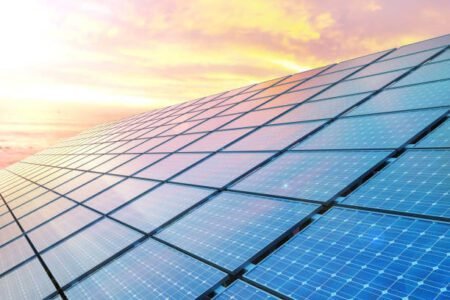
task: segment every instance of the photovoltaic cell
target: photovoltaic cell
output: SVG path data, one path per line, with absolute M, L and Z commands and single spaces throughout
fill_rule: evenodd
M 341 96 L 362 93 L 370 92 L 381 88 L 388 84 L 398 77 L 407 71 L 403 70 L 401 71 L 397 71 L 370 76 L 366 77 L 362 77 L 341 82 L 320 94 L 313 99 L 321 99 Z
M 148 239 L 143 243 L 116 259 L 87 278 L 70 288 L 66 293 L 69 299 L 99 299 L 103 298 L 126 299 L 196 299 L 215 286 L 225 277 L 224 273 L 154 240 Z
M 314 120 L 327 119 L 335 117 L 360 101 L 365 98 L 369 94 L 358 94 L 358 95 L 336 98 L 325 100 L 316 101 L 305 103 L 285 114 L 271 122 L 273 124 L 277 124 L 295 122 L 307 121 Z
M 246 299 L 251 300 L 249 299 L 264 300 L 273 300 L 280 299 L 260 289 L 241 280 L 236 280 L 236 281 L 215 297 L 213 298 L 216 300 L 239 299 Z
M 97 195 L 92 198 L 84 204 L 99 211 L 103 213 L 108 213 L 113 210 L 136 197 L 157 185 L 157 182 L 153 181 L 130 178 L 125 180 Z
M 392 89 L 387 89 L 351 111 L 347 115 L 347 116 L 377 113 L 416 109 L 450 106 L 450 96 L 448 91 L 450 91 L 450 80 L 440 81 Z
M 450 61 L 446 61 L 438 62 L 439 63 L 426 64 L 421 67 L 393 85 L 394 86 L 401 86 L 413 84 L 422 83 L 430 81 L 441 80 L 450 78 Z
M 59 244 L 42 254 L 42 257 L 59 284 L 63 286 L 70 282 L 124 248 L 142 236 L 139 233 L 108 219 L 103 219 L 60 244 Z
M 246 127 L 260 126 L 286 111 L 290 107 L 280 107 L 278 108 L 260 110 L 248 113 L 237 119 L 224 127 L 224 129 L 230 129 Z
M 188 151 L 197 152 L 201 152 L 216 151 L 222 148 L 245 134 L 252 129 L 237 129 L 233 130 L 217 131 L 212 133 L 202 138 L 194 143 L 181 150 L 182 151 L 190 152 Z
M 14 222 L 11 223 L 1 228 L 0 229 L 0 247 L 11 240 L 21 235 L 22 233 L 20 229 L 16 223 Z
M 38 251 L 40 251 L 48 247 L 69 235 L 75 232 L 88 224 L 101 217 L 101 215 L 81 206 L 77 206 L 52 220 L 36 228 L 30 232 L 28 232 L 28 236 L 31 240 Z
M 272 154 L 266 153 L 219 153 L 212 156 L 174 178 L 172 181 L 197 185 L 213 187 L 222 187 L 251 169 L 269 157 Z
M 36 298 L 41 299 L 54 292 L 55 288 L 44 270 L 37 259 L 34 259 L 9 273 L 0 279 L 0 299 L 32 299 Z
M 322 201 L 326 201 L 332 198 L 347 186 L 375 166 L 387 156 L 390 152 L 382 151 L 347 151 L 343 152 L 329 151 L 310 151 L 306 152 L 287 152 L 263 167 L 249 175 L 230 188 L 231 189 L 272 195 L 285 196 L 310 200 Z
M 323 121 L 318 121 L 316 122 L 310 122 L 294 124 L 280 125 L 264 126 L 228 147 L 224 150 L 231 151 L 267 151 L 280 150 L 290 145 L 296 141 L 310 133 L 312 131 L 316 129 L 324 123 Z
M 144 195 L 112 214 L 112 217 L 143 231 L 149 232 L 157 228 L 191 207 L 211 194 L 215 190 L 204 189 L 172 184 L 163 184 L 163 185 Z
M 22 236 L 0 247 L 0 258 L 1 256 L 0 265 L 0 278 L 1 278 L 0 282 L 3 281 L 2 274 L 12 268 L 34 255 L 32 249 L 24 237 Z
M 125 176 L 129 176 L 145 168 L 166 156 L 166 154 L 143 154 L 111 171 L 111 173 Z
M 384 169 L 373 178 L 363 185 L 348 197 L 343 203 L 350 205 L 378 208 L 382 209 L 426 215 L 430 215 L 450 218 L 450 202 L 448 201 L 450 193 L 450 151 L 414 150 L 408 151 L 388 167 Z
M 67 194 L 67 197 L 76 201 L 82 202 L 95 195 L 124 179 L 123 177 L 107 175 L 102 175 L 104 176 L 99 177 L 92 181 Z
M 377 298 L 396 299 L 444 299 L 450 296 L 450 292 L 447 288 L 450 271 L 448 264 L 449 225 L 425 220 L 346 209 L 334 208 L 327 213 L 264 260 L 255 268 L 244 276 L 249 279 L 291 298 L 300 299 L 325 299 L 329 298 L 346 299 L 373 299 Z
M 271 243 L 313 212 L 319 206 L 312 204 L 267 198 L 226 192 L 210 200 L 160 232 L 156 236 L 178 247 L 203 258 L 230 271 L 234 271 L 260 252 Z
M 435 109 L 431 110 L 425 110 L 405 112 L 383 114 L 344 118 L 338 120 L 309 138 L 295 147 L 294 149 L 380 149 L 393 149 L 401 146 L 413 138 L 432 124 L 446 113 L 446 109 Z
M 433 148 L 446 147 L 450 147 L 450 121 L 447 119 L 446 121 L 433 131 L 417 144 L 418 147 Z
M 173 176 L 197 162 L 207 156 L 204 154 L 192 154 L 176 153 L 165 158 L 157 163 L 142 171 L 134 176 L 138 177 L 161 180 L 165 180 Z

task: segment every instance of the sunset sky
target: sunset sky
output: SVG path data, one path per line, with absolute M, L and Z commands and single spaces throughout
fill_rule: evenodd
M 154 108 L 172 104 L 342 60 L 448 33 L 448 20 L 450 13 L 450 1 L 444 0 L 425 1 L 413 0 L 395 1 L 357 0 L 345 1 L 250 1 L 234 0 L 212 1 L 203 0 L 151 1 L 96 0 L 80 1 L 32 0 L 2 1 L 0 6 L 0 168 L 51 145 L 59 139 L 73 135 L 90 126 Z

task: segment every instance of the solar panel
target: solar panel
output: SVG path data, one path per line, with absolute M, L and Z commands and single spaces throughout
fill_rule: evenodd
M 157 237 L 186 251 L 190 252 L 230 271 L 234 271 L 251 259 L 271 243 L 292 228 L 303 219 L 309 216 L 317 207 L 316 205 L 284 200 L 278 200 L 274 199 L 227 192 L 223 193 L 207 202 L 157 234 Z
M 60 285 L 66 285 L 124 248 L 141 237 L 139 233 L 108 219 L 103 219 L 75 235 L 51 248 L 42 254 L 43 259 Z
M 85 206 L 86 205 L 94 209 L 103 213 L 108 213 L 150 189 L 157 185 L 157 182 L 152 182 L 152 181 L 129 178 L 108 189 L 85 202 Z
M 308 122 L 304 123 L 280 125 L 264 126 L 228 147 L 224 150 L 233 151 L 270 151 L 281 150 L 308 134 L 312 131 L 316 129 L 324 123 L 322 120 L 317 122 Z
M 228 287 L 214 298 L 215 300 L 238 299 L 247 299 L 268 300 L 273 300 L 280 299 L 260 289 L 241 280 L 236 280 L 233 284 Z
M 360 57 L 324 67 L 247 86 L 147 112 L 91 128 L 0 171 L 0 299 L 40 298 L 51 299 L 157 298 L 194 299 L 330 299 L 450 299 L 448 253 L 450 220 L 448 178 L 450 79 L 448 71 L 450 35 Z
M 450 96 L 448 92 L 450 89 L 450 80 L 440 81 L 392 89 L 388 89 L 375 96 L 368 101 L 357 107 L 347 114 L 348 116 L 388 112 L 417 109 L 440 107 L 446 107 L 450 106 Z
M 2 258 L 0 261 L 0 278 L 2 278 L 5 272 L 26 260 L 34 255 L 32 249 L 26 240 L 23 236 L 22 236 L 0 247 L 0 257 Z
M 37 259 L 34 259 L 2 277 L 0 280 L 0 299 L 26 299 L 39 298 L 41 299 L 55 291 L 55 289 L 51 281 L 40 264 Z
M 165 180 L 173 176 L 204 158 L 208 155 L 204 154 L 186 154 L 176 153 L 167 157 L 153 165 L 136 174 L 137 177 L 153 179 L 160 180 Z
M 328 151 L 318 151 L 316 152 L 288 152 L 279 157 L 260 169 L 246 177 L 230 188 L 234 190 L 244 191 L 318 201 L 328 201 L 336 195 L 351 183 L 372 169 L 390 153 L 385 151 L 363 151 L 359 152 L 355 151 L 340 152 Z
M 448 262 L 449 224 L 347 209 L 334 208 L 327 213 L 268 257 L 246 275 L 248 279 L 291 298 L 321 299 L 329 298 L 362 299 L 385 298 L 400 299 L 408 297 L 415 299 L 436 299 L 448 297 L 450 293 L 447 289 L 449 272 Z
M 424 110 L 371 115 L 356 117 L 342 118 L 338 120 L 309 138 L 294 148 L 299 150 L 326 149 L 394 149 L 403 145 L 427 128 L 446 114 L 447 109 L 434 109 L 432 110 Z
M 150 232 L 154 230 L 188 209 L 195 205 L 215 191 L 212 190 L 172 184 L 163 184 L 163 185 L 144 195 L 112 214 L 112 217 L 145 232 Z
M 346 110 L 365 98 L 369 94 L 361 94 L 357 95 L 335 98 L 316 101 L 306 103 L 294 109 L 283 115 L 271 122 L 272 124 L 276 124 L 296 122 L 315 120 L 326 119 L 334 118 Z
M 194 299 L 199 297 L 215 286 L 225 277 L 224 273 L 158 242 L 149 239 L 88 277 L 75 285 L 67 291 L 67 296 L 72 299 L 95 298 L 102 298 L 106 295 L 111 298 L 120 299 L 130 298 L 165 299 L 171 298 L 176 299 Z
M 212 187 L 223 187 L 245 173 L 258 164 L 269 158 L 271 154 L 267 153 L 218 153 L 208 158 L 197 165 L 177 176 L 172 181 L 177 182 Z
M 447 120 L 417 144 L 418 147 L 433 148 L 446 147 L 450 147 L 450 122 L 447 118 Z
M 417 214 L 438 216 L 450 218 L 450 204 L 448 200 L 450 193 L 450 152 L 431 150 L 427 151 L 409 150 L 397 160 L 374 177 L 344 200 L 344 204 L 378 208 L 402 212 L 408 212 Z
M 446 79 L 450 79 L 450 61 L 445 61 L 434 63 L 428 63 L 424 65 L 417 70 L 396 83 L 392 86 L 401 86 L 414 84 L 426 82 Z

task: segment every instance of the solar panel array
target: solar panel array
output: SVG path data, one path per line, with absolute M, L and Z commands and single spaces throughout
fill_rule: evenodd
M 221 299 L 373 299 L 450 299 L 450 134 L 449 130 L 450 84 L 450 35 L 381 52 L 160 109 L 95 127 L 0 171 L 0 299 L 97 299 L 101 298 L 172 299 L 214 298 Z

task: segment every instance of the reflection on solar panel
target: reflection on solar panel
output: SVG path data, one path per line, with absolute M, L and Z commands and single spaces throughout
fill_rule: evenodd
M 0 171 L 0 299 L 168 299 L 375 299 L 450 299 L 450 266 L 449 261 L 450 233 L 450 92 L 450 35 L 372 54 L 339 63 L 155 110 L 95 127 Z

